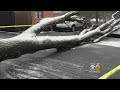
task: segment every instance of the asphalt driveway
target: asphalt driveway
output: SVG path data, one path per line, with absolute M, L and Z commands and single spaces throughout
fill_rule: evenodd
M 120 64 L 120 57 L 119 52 L 120 54 L 120 49 L 119 47 L 109 46 L 97 44 L 85 44 L 87 45 L 79 46 L 75 47 L 70 50 L 58 52 L 56 49 L 42 50 L 37 52 L 33 54 L 27 54 L 23 55 L 20 57 L 15 59 L 11 59 L 4 61 L 0 63 L 0 78 L 3 79 L 7 78 L 26 79 L 68 79 L 97 79 L 112 69 Z M 39 35 L 73 35 L 80 34 L 77 32 L 66 32 L 68 33 L 63 32 L 61 33 L 55 32 L 51 34 L 51 32 L 47 32 L 46 33 L 42 33 Z M 100 69 L 100 73 L 92 72 L 90 70 L 91 63 L 100 63 L 101 68 Z M 0 38 L 8 38 L 17 35 L 17 33 L 9 34 L 11 33 L 0 33 Z M 118 77 L 117 77 L 118 79 L 120 78 Z

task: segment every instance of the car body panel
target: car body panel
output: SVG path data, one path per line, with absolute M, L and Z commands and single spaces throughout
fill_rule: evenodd
M 76 25 L 74 26 L 78 28 L 83 26 L 83 24 L 76 21 L 72 22 L 73 21 L 66 21 L 63 23 L 56 24 L 56 27 L 59 28 L 72 28 L 73 25 Z

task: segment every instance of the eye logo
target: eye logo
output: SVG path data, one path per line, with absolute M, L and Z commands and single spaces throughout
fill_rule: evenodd
M 101 67 L 99 63 L 95 64 L 96 63 L 91 63 L 90 66 L 90 72 L 93 72 L 100 73 L 100 69 Z

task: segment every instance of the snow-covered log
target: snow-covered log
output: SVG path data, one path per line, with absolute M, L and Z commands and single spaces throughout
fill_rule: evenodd
M 76 15 L 80 12 L 76 11 L 71 11 L 73 12 L 69 12 L 61 16 L 49 18 L 46 18 L 40 21 L 40 22 L 33 26 L 28 29 L 21 34 L 12 38 L 5 39 L 1 39 L 0 42 L 0 61 L 6 60 L 7 59 L 16 58 L 24 54 L 29 53 L 33 53 L 37 51 L 46 49 L 55 48 L 59 49 L 60 48 L 66 48 L 70 47 L 70 48 L 77 45 L 82 42 L 86 39 L 87 39 L 97 34 L 102 33 L 105 29 L 106 31 L 105 27 L 110 28 L 109 30 L 111 30 L 112 27 L 110 25 L 114 24 L 113 26 L 117 25 L 118 24 L 118 20 L 112 19 L 109 21 L 108 21 L 100 26 L 93 30 L 89 29 L 83 33 L 78 35 L 66 36 L 37 36 L 41 31 L 58 23 L 64 22 L 65 20 L 76 20 L 71 17 L 71 16 Z M 76 19 L 77 20 L 81 20 L 80 19 Z M 116 30 L 118 28 L 117 26 Z

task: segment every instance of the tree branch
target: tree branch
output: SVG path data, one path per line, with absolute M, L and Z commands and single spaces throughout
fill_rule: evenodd
M 112 19 L 116 19 L 115 18 L 114 16 L 120 11 L 116 11 L 116 12 L 112 14 Z
M 3 60 L 9 59 L 16 58 L 24 54 L 29 53 L 33 53 L 39 50 L 41 50 L 53 48 L 57 48 L 57 49 L 62 47 L 63 48 L 71 47 L 76 45 L 80 43 L 86 39 L 87 39 L 97 34 L 101 33 L 101 31 L 104 31 L 106 26 L 109 28 L 109 32 L 113 27 L 119 24 L 120 19 L 117 20 L 113 19 L 110 20 L 93 30 L 91 30 L 91 28 L 87 30 L 83 33 L 79 35 L 65 36 L 46 36 L 34 37 L 37 35 L 43 30 L 54 25 L 58 23 L 64 22 L 65 20 L 72 19 L 71 16 L 78 14 L 78 11 L 72 11 L 74 12 L 70 12 L 61 16 L 50 18 L 46 18 L 40 21 L 40 22 L 33 26 L 28 29 L 21 34 L 15 37 L 7 39 L 4 39 L 0 40 L 0 58 L 1 62 Z M 114 28 L 113 30 L 113 31 L 117 29 Z M 79 20 L 81 19 L 76 19 Z
M 67 20 L 68 19 L 70 19 L 70 17 L 79 13 L 78 11 L 71 11 L 73 12 L 69 12 L 63 15 L 55 17 L 49 18 L 45 18 L 43 19 L 38 23 L 34 25 L 28 29 L 20 35 L 21 37 L 26 35 L 27 33 L 27 36 L 33 37 L 37 35 L 42 31 L 44 31 L 44 30 L 49 28 L 50 27 L 55 25 L 56 24 L 61 23 Z
M 94 43 L 98 42 L 104 38 L 105 37 L 106 37 L 115 31 L 119 29 L 120 29 L 120 25 L 117 26 L 112 30 L 106 33 L 102 36 L 98 38 L 93 41 Z

